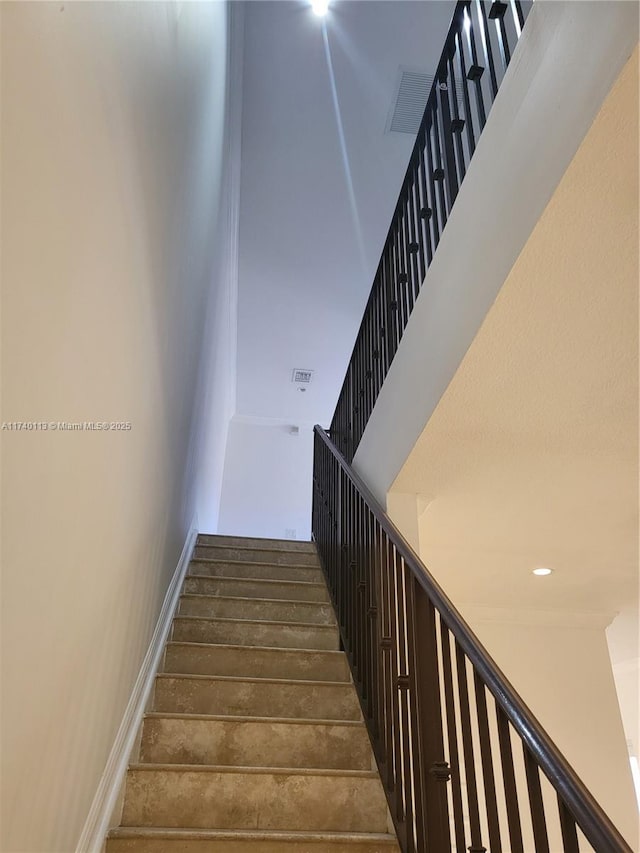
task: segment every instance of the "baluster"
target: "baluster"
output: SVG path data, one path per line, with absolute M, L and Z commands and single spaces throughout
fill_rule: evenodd
M 470 708 L 465 656 L 462 649 L 456 640 L 455 644 L 459 702 L 464 759 L 467 800 L 471 839 L 470 853 L 485 853 L 486 848 L 482 844 L 477 786 L 471 725 Z
M 496 97 L 498 88 L 494 59 L 485 7 L 485 0 L 475 0 L 477 9 L 480 32 L 485 64 L 489 69 L 491 88 L 493 99 Z
M 557 796 L 559 811 L 560 822 L 564 853 L 579 853 L 579 845 L 575 820 L 559 794 Z
M 511 849 L 511 853 L 524 853 L 517 789 L 508 719 L 503 711 L 496 703 L 496 716 L 501 758 L 501 763 Z
M 439 108 L 438 112 L 442 141 L 442 147 L 444 155 L 444 163 L 448 201 L 448 211 L 450 212 L 458 192 L 458 179 L 456 165 L 449 96 L 449 84 L 446 78 L 446 73 L 444 69 L 438 81 L 437 86 Z
M 466 853 L 466 843 L 461 785 L 461 780 L 454 695 L 453 686 L 449 630 L 441 619 L 440 624 L 443 667 L 443 676 L 447 725 L 448 752 L 451 777 L 454 826 L 457 853 Z
M 434 108 L 432 125 L 434 148 L 436 167 L 433 174 L 436 181 L 439 204 L 440 222 L 440 231 L 445 227 L 447 219 L 447 212 L 445 194 L 445 172 L 442 158 L 440 134 L 439 109 Z
M 496 21 L 496 30 L 503 69 L 506 70 L 510 61 L 511 57 L 504 17 L 507 8 L 507 4 L 501 0 L 494 0 L 490 8 L 489 15 L 489 19 Z
M 485 687 L 478 675 L 474 671 L 474 680 L 476 707 L 480 745 L 481 761 L 485 798 L 485 805 L 488 825 L 489 839 L 491 853 L 500 853 L 502 851 L 492 756 L 492 749 L 488 721 Z
M 421 196 L 419 210 L 419 221 L 426 244 L 426 259 L 425 272 L 433 257 L 433 251 L 431 237 L 431 227 L 430 220 L 432 216 L 432 210 L 428 199 L 427 188 L 427 169 L 425 159 L 426 131 L 424 134 L 423 143 L 419 148 L 419 162 L 420 192 Z
M 451 127 L 454 138 L 458 163 L 459 182 L 462 183 L 466 173 L 466 169 L 462 138 L 462 133 L 465 122 L 460 117 L 459 113 L 456 78 L 453 59 L 454 52 L 453 48 L 448 61 L 451 96 L 453 111 L 453 119 L 451 123 Z
M 525 768 L 535 847 L 536 853 L 550 853 L 539 773 L 539 768 L 527 747 L 523 744 Z
M 482 89 L 482 78 L 485 68 L 479 64 L 478 57 L 475 34 L 475 25 L 471 12 L 471 6 L 469 5 L 465 20 L 465 30 L 467 31 L 468 44 L 472 63 L 467 73 L 467 79 L 471 81 L 475 84 L 476 103 L 478 114 L 480 134 L 486 123 L 486 114 L 484 104 L 484 99 Z M 466 23 L 468 19 L 468 26 Z
M 410 662 L 414 671 L 414 686 L 417 707 L 420 749 L 420 774 L 423 787 L 424 807 L 426 813 L 425 842 L 418 849 L 451 850 L 447 783 L 450 778 L 450 768 L 445 760 L 437 642 L 435 608 L 413 574 L 410 580 L 414 612 L 413 633 L 409 638 L 414 650 L 415 660 Z

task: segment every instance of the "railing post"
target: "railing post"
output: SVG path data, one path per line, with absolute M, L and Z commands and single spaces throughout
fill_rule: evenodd
M 414 574 L 411 580 L 413 588 L 412 595 L 414 604 L 415 682 L 419 718 L 420 760 L 423 783 L 426 839 L 430 853 L 449 853 L 451 849 L 448 797 L 449 766 L 445 759 L 443 733 L 435 610 Z

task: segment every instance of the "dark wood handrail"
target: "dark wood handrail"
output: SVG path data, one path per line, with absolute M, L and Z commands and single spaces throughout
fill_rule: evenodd
M 528 707 L 415 552 L 384 511 L 365 483 L 356 473 L 322 427 L 316 425 L 314 431 L 326 446 L 346 476 L 366 503 L 370 512 L 413 574 L 504 713 L 563 801 L 587 839 L 598 853 L 632 853 L 630 847 Z

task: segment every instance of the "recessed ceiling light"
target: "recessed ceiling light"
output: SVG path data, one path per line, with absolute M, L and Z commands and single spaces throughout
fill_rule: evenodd
M 541 568 L 538 568 L 534 569 L 532 573 L 537 576 L 546 576 L 551 574 L 553 570 L 549 568 L 539 567 Z
M 326 15 L 328 11 L 329 4 L 329 0 L 311 0 L 311 4 L 312 10 L 317 16 L 322 17 Z

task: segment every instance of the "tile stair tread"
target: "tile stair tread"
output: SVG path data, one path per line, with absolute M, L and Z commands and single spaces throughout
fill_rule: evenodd
M 264 620 L 242 619 L 227 617 L 214 617 L 183 615 L 178 614 L 173 618 L 176 620 L 190 620 L 202 622 L 243 624 L 248 625 L 261 625 L 291 627 L 302 627 L 335 631 L 337 624 L 329 624 L 275 620 Z M 211 596 L 215 598 L 220 598 L 217 596 Z M 312 602 L 321 604 L 323 602 Z
M 313 685 L 332 686 L 348 688 L 353 686 L 351 681 L 332 681 L 304 679 L 263 678 L 252 676 L 235 676 L 213 675 L 205 675 L 185 673 L 158 673 L 155 678 L 174 679 L 178 678 L 185 679 L 232 682 L 243 683 L 241 682 L 287 684 L 296 686 Z
M 175 641 L 171 640 L 166 643 L 166 646 L 186 646 L 192 648 L 197 648 L 234 649 L 244 653 L 262 651 L 281 652 L 286 654 L 297 653 L 303 653 L 316 655 L 335 656 L 344 654 L 344 652 L 339 650 L 314 649 L 302 648 L 246 645 L 225 643 L 209 643 L 186 641 Z
M 244 840 L 248 841 L 266 839 L 276 841 L 287 841 L 292 840 L 301 842 L 318 841 L 328 842 L 353 840 L 363 842 L 369 841 L 379 843 L 397 844 L 395 837 L 388 834 L 373 833 L 312 831 L 256 830 L 234 830 L 180 829 L 168 827 L 150 827 L 122 826 L 110 830 L 109 837 L 114 838 L 131 838 L 136 837 L 159 838 L 186 840 Z
M 273 724 L 329 726 L 343 726 L 362 729 L 366 727 L 363 720 L 319 719 L 291 717 L 271 717 L 240 715 L 230 715 L 165 712 L 146 712 L 145 718 L 161 719 L 196 720 L 223 722 L 243 722 Z
M 144 763 L 131 763 L 128 768 L 131 772 L 170 772 L 193 773 L 237 774 L 242 775 L 264 775 L 307 776 L 311 777 L 320 776 L 343 777 L 369 779 L 379 779 L 378 770 L 359 770 L 315 768 L 235 766 L 223 765 L 191 764 Z

